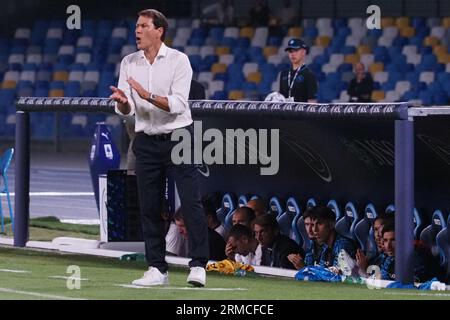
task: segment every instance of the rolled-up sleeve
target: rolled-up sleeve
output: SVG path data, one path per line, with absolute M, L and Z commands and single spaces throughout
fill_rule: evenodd
M 131 90 L 130 86 L 127 81 L 128 77 L 128 65 L 129 63 L 126 56 L 121 62 L 119 79 L 117 87 L 122 90 L 125 94 L 128 100 L 129 105 L 131 110 L 129 114 L 123 114 L 118 108 L 118 103 L 115 104 L 115 112 L 120 115 L 127 116 L 133 116 L 135 113 L 135 105 L 131 95 Z
M 182 54 L 179 59 L 176 67 L 171 89 L 171 94 L 167 96 L 169 105 L 170 113 L 179 115 L 183 113 L 188 107 L 188 101 L 189 93 L 193 72 L 188 58 L 186 55 Z

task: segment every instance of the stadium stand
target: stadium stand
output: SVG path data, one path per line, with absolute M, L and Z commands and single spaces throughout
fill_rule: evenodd
M 279 27 L 278 32 L 269 32 L 269 27 L 208 26 L 200 24 L 198 20 L 172 19 L 173 26 L 168 34 L 166 43 L 188 54 L 194 71 L 194 77 L 205 85 L 208 99 L 262 100 L 269 92 L 278 90 L 278 72 L 289 65 L 283 47 L 290 37 L 301 36 L 311 47 L 308 64 L 316 75 L 319 82 L 318 102 L 348 102 L 347 87 L 352 75 L 352 65 L 359 60 L 369 69 L 375 81 L 372 99 L 379 102 L 412 101 L 425 105 L 447 105 L 450 97 L 450 30 L 447 25 L 449 19 L 399 17 L 395 18 L 383 18 L 385 28 L 378 30 L 366 30 L 362 18 L 334 19 L 326 18 L 304 19 L 299 26 Z M 13 103 L 16 98 L 22 96 L 85 96 L 104 97 L 109 95 L 108 85 L 117 82 L 119 63 L 122 57 L 135 50 L 134 20 L 86 20 L 80 32 L 67 30 L 61 20 L 37 20 L 31 28 L 17 28 L 12 38 L 0 38 L 0 94 L 9 97 L 2 101 L 0 122 L 4 125 L 8 114 L 14 113 Z M 76 130 L 78 134 L 87 136 L 90 131 Z

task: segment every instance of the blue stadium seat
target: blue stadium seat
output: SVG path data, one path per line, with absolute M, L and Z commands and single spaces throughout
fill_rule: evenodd
M 221 209 L 220 207 L 217 211 L 217 216 L 219 220 L 223 223 L 225 223 L 225 219 L 229 213 L 235 210 L 236 208 L 236 203 L 235 199 L 233 195 L 229 193 L 225 193 L 222 199 Z
M 305 250 L 307 247 L 310 241 L 307 235 L 307 233 L 304 224 L 302 213 L 300 213 L 295 216 L 292 222 L 292 226 L 293 238 L 297 243 L 297 244 Z
M 440 92 L 436 92 L 433 97 L 433 101 L 434 105 L 448 105 L 449 99 L 448 95 L 444 92 L 446 91 L 438 91 Z
M 281 46 L 283 39 L 281 37 L 275 36 L 270 36 L 267 40 L 267 45 L 269 46 L 273 46 L 277 47 Z
M 335 227 L 337 232 L 343 236 L 356 240 L 356 238 L 354 234 L 354 229 L 356 225 L 359 221 L 360 219 L 359 215 L 353 203 L 349 202 L 348 202 L 345 207 L 345 215 L 337 222 Z
M 373 224 L 377 216 L 377 213 L 373 204 L 368 204 L 365 209 L 365 213 L 363 218 L 356 225 L 354 231 L 355 236 L 361 248 L 365 253 L 369 257 L 374 257 L 377 253 L 377 248 L 374 235 Z
M 440 210 L 436 210 L 432 215 L 431 224 L 425 228 L 423 230 L 420 235 L 420 240 L 431 249 L 432 254 L 436 257 L 440 255 L 439 249 L 436 243 L 436 237 L 439 232 L 446 226 L 447 220 L 447 214 Z
M 10 106 L 11 107 L 14 103 L 15 97 L 15 89 L 0 89 L 0 113 L 6 114 L 6 112 Z
M 334 29 L 338 29 L 347 28 L 347 19 L 345 18 L 337 18 L 332 20 L 332 24 Z
M 376 46 L 373 51 L 374 57 L 374 61 L 377 62 L 383 62 L 386 66 L 390 61 L 390 59 L 389 54 L 386 48 L 387 47 L 381 46 Z
M 312 27 L 309 27 L 305 28 L 303 35 L 303 37 L 308 38 L 316 38 L 318 35 L 318 31 L 316 27 L 310 26 Z
M 444 269 L 446 269 L 447 274 L 450 273 L 450 221 L 450 217 L 449 215 L 446 226 L 436 235 L 436 244 L 439 250 L 440 264 Z
M 295 239 L 295 236 L 292 228 L 292 224 L 294 219 L 297 215 L 301 215 L 301 210 L 299 205 L 295 198 L 291 197 L 287 200 L 286 205 L 286 210 L 283 214 L 278 217 L 277 216 L 277 220 L 280 228 L 281 235 L 282 234 L 291 238 L 291 239 Z
M 222 40 L 224 33 L 224 28 L 222 27 L 212 27 L 209 31 L 209 37 L 213 38 L 220 41 L 221 40 Z
M 431 106 L 433 103 L 433 94 L 431 91 L 425 90 L 427 91 L 420 91 L 418 97 L 422 102 L 423 105 L 427 106 Z
M 281 215 L 284 211 L 282 206 L 281 203 L 277 197 L 274 196 L 270 198 L 269 202 L 268 213 L 273 214 L 277 217 L 281 216 Z
M 228 95 L 227 91 L 215 91 L 211 97 L 209 98 L 212 100 L 227 100 L 228 96 Z
M 425 227 L 425 225 L 424 220 L 419 211 L 415 208 L 414 209 L 414 226 L 415 224 L 414 231 L 414 237 L 417 241 L 418 240 L 420 239 L 420 235 L 423 230 Z
M 316 206 L 317 204 L 316 200 L 313 198 L 311 198 L 307 200 L 307 202 L 306 207 L 308 208 Z
M 45 139 L 47 140 L 53 138 L 54 119 L 55 115 L 46 113 L 38 113 L 32 115 L 31 128 L 31 134 L 34 138 Z
M 414 36 L 409 39 L 409 43 L 410 45 L 414 45 L 418 47 L 421 47 L 422 46 L 424 37 L 420 36 L 416 36 L 418 35 Z
M 425 227 L 423 218 L 417 209 L 418 208 L 414 208 L 413 216 L 414 228 L 414 238 L 419 241 L 420 235 L 420 234 Z M 395 211 L 395 206 L 392 204 L 385 209 L 386 214 L 387 213 L 394 213 Z
M 238 199 L 238 207 L 246 206 L 248 201 L 248 196 L 246 195 L 240 195 Z
M 81 93 L 81 84 L 77 81 L 70 81 L 69 83 L 68 81 L 65 91 L 65 96 L 68 97 L 79 97 Z
M 334 213 L 337 221 L 341 218 L 342 214 L 336 201 L 332 199 L 328 202 L 327 207 L 331 209 Z

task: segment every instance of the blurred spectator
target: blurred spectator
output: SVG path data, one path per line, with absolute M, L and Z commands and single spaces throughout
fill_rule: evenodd
M 259 245 L 258 241 L 254 238 L 252 230 L 248 227 L 240 224 L 235 224 L 230 230 L 228 240 L 226 246 L 226 254 L 228 258 L 234 261 L 239 262 L 244 264 L 255 265 L 260 265 L 262 252 L 261 245 Z
M 262 248 L 262 252 L 261 265 L 281 268 L 294 269 L 296 267 L 286 258 L 291 254 L 299 254 L 303 259 L 304 255 L 303 250 L 298 246 L 296 242 L 280 233 L 278 224 L 275 216 L 271 214 L 266 214 L 259 216 L 255 219 L 253 228 L 255 236 Z
M 347 91 L 350 98 L 350 102 L 371 102 L 371 96 L 373 89 L 373 80 L 370 74 L 365 72 L 365 66 L 361 63 L 356 63 L 354 69 L 355 74 L 355 78 L 351 80 Z
M 217 20 L 219 24 L 224 25 L 230 25 L 234 24 L 234 0 L 221 0 L 221 1 L 208 5 L 202 10 L 203 19 L 204 21 L 209 14 L 213 13 Z
M 251 8 L 249 12 L 250 20 L 251 25 L 256 27 L 259 26 L 263 26 L 268 27 L 271 16 L 270 8 L 268 6 L 266 1 L 264 0 L 256 0 L 256 2 L 255 6 Z
M 277 19 L 279 25 L 284 26 L 292 26 L 297 24 L 299 19 L 299 7 L 296 5 L 290 0 L 284 0 L 283 2 L 283 6 L 281 7 L 277 13 L 276 19 Z

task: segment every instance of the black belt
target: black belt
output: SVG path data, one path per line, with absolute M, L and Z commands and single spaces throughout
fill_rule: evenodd
M 171 140 L 172 132 L 164 134 L 161 134 L 149 135 L 143 132 L 138 132 L 137 134 L 145 135 L 147 138 L 159 141 L 167 141 Z

